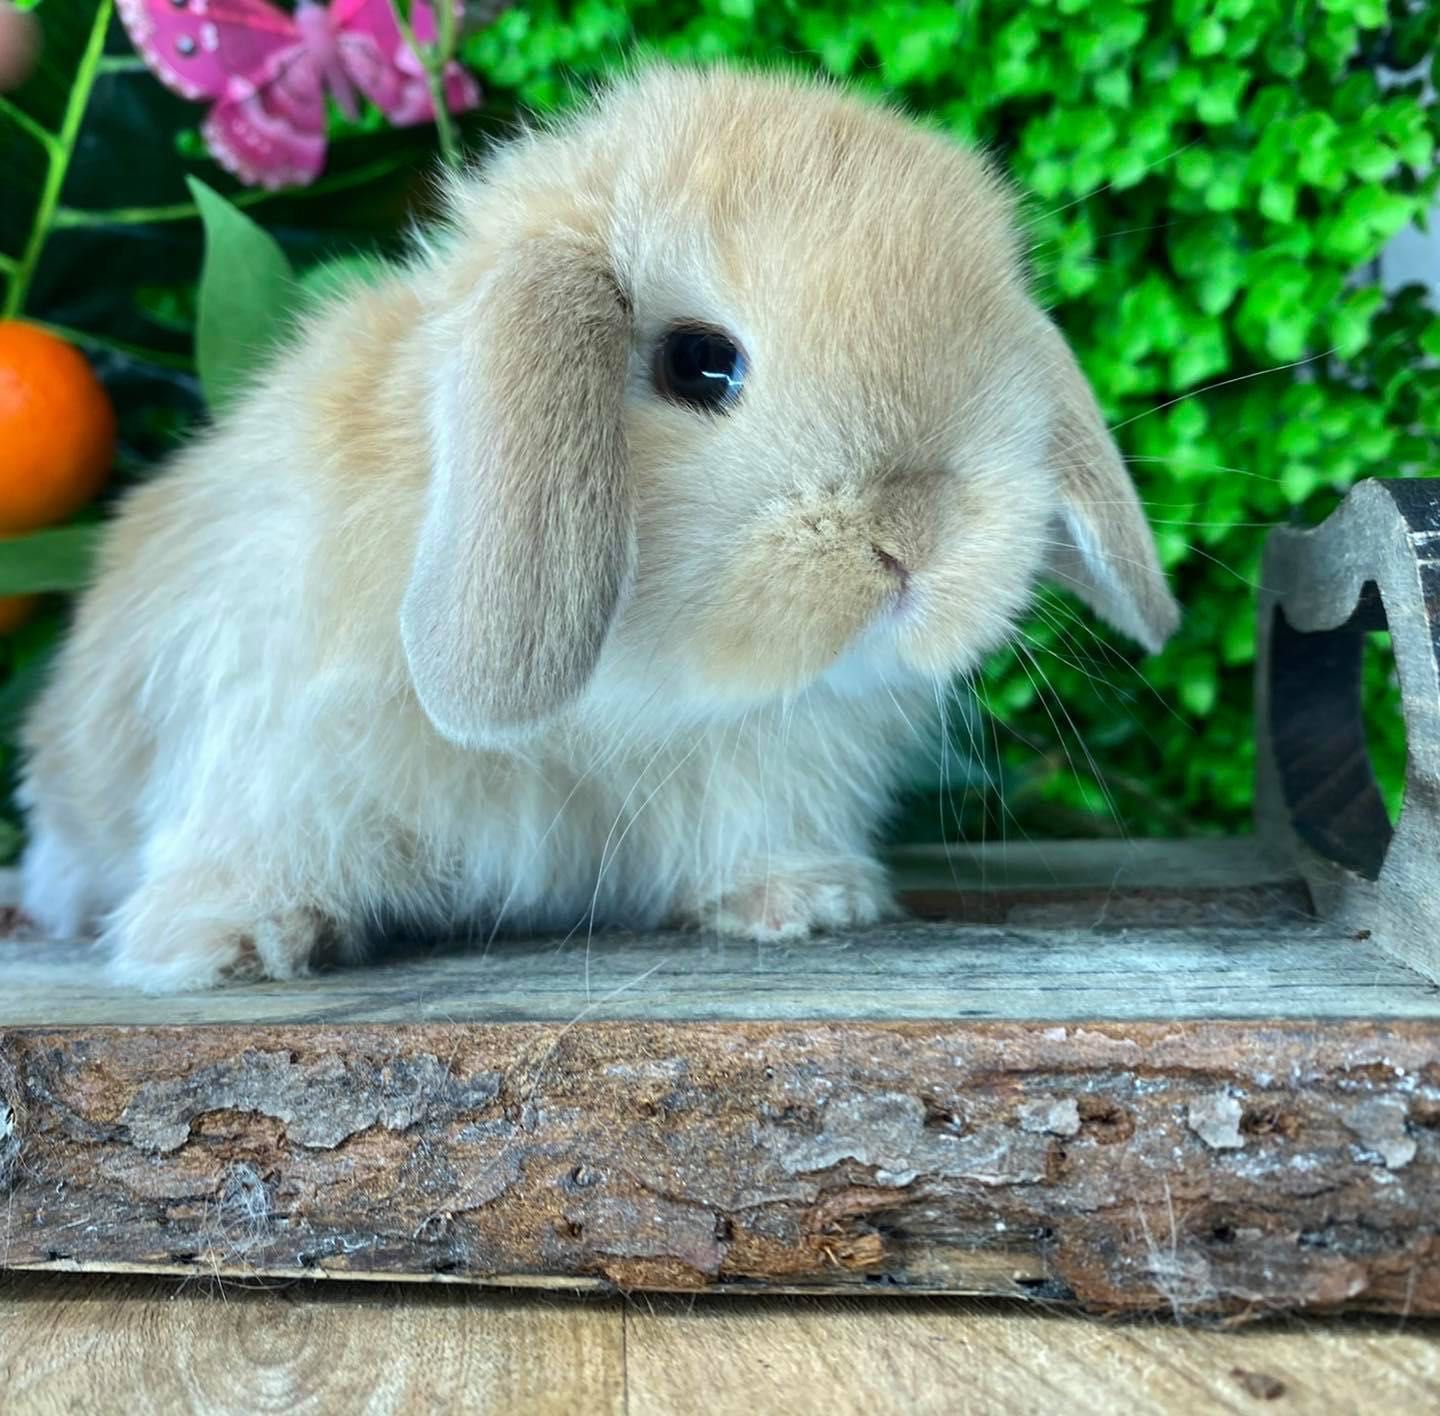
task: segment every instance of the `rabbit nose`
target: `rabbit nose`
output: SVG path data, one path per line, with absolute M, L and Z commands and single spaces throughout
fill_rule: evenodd
M 895 577 L 898 582 L 898 590 L 903 594 L 908 587 L 910 579 L 910 572 L 906 566 L 892 554 L 876 543 L 872 542 L 871 547 L 873 553 L 882 566 Z

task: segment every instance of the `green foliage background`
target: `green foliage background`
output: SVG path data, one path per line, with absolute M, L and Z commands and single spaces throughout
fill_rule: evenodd
M 1168 833 L 1244 828 L 1251 798 L 1253 587 L 1267 526 L 1323 518 L 1346 487 L 1364 476 L 1428 475 L 1440 468 L 1440 320 L 1417 288 L 1386 296 L 1372 264 L 1390 237 L 1435 205 L 1440 109 L 1421 84 L 1436 68 L 1440 5 L 1426 0 L 981 0 L 926 4 L 730 0 L 534 0 L 470 30 L 460 52 L 488 88 L 487 110 L 466 123 L 466 139 L 480 147 L 522 108 L 559 109 L 635 53 L 809 67 L 882 94 L 995 155 L 1022 191 L 1040 292 L 1070 335 L 1131 463 L 1188 619 L 1170 650 L 1150 661 L 1099 632 L 1059 595 L 1046 598 L 1017 652 L 995 663 L 981 690 L 985 714 L 957 711 L 954 757 L 918 788 L 902 834 L 925 837 L 987 821 L 1011 831 Z M 0 274 L 11 298 L 31 246 L 39 257 L 23 279 L 23 313 L 65 329 L 91 352 L 120 405 L 124 435 L 120 484 L 141 476 L 202 410 L 192 351 L 202 239 L 187 175 L 234 196 L 274 235 L 298 272 L 338 255 L 394 249 L 405 220 L 428 203 L 433 134 L 387 131 L 378 114 L 335 126 L 327 175 L 306 193 L 242 193 L 206 158 L 193 130 L 200 112 L 165 93 L 135 61 L 117 25 L 87 59 L 86 42 L 109 0 L 40 0 L 50 44 L 43 73 L 0 111 Z M 10 771 L 14 721 L 64 619 L 59 602 L 5 645 L 0 730 Z M 1373 676 L 1372 750 L 1393 794 L 1404 753 L 1391 685 L 1379 658 Z M 0 591 L 24 587 L 38 553 L 0 545 Z M 82 85 L 81 118 L 68 138 L 62 130 Z M 43 589 L 80 578 L 50 567 Z

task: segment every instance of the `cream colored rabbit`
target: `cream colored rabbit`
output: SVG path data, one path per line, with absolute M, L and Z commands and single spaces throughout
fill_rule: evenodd
M 938 685 L 1004 641 L 1042 576 L 1051 574 L 1145 646 L 1158 647 L 1177 621 L 1135 493 L 1071 354 L 1027 293 L 1010 199 L 979 159 L 896 115 L 817 84 L 724 72 L 653 70 L 619 86 L 580 117 L 521 138 L 451 192 L 451 220 L 404 270 L 327 308 L 236 409 L 123 505 L 54 676 L 28 725 L 26 911 L 55 935 L 102 928 L 117 979 L 158 990 L 303 973 L 325 942 L 353 951 L 381 918 L 438 928 L 691 924 L 766 939 L 866 923 L 893 909 L 872 844 L 908 755 L 934 718 Z

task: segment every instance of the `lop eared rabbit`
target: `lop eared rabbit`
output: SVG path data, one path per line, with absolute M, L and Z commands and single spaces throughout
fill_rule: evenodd
M 1043 575 L 1074 589 L 1110 623 L 1154 650 L 1177 621 L 1138 500 L 1071 352 L 1028 294 L 1010 197 L 979 158 L 885 109 L 794 79 L 660 69 L 623 81 L 577 118 L 523 136 L 449 190 L 449 219 L 404 268 L 325 307 L 231 413 L 123 504 L 54 675 L 27 726 L 25 911 L 54 936 L 101 930 L 116 979 L 158 991 L 302 974 L 324 949 L 355 952 L 382 918 L 437 929 L 695 925 L 763 941 L 873 922 L 894 908 L 873 842 L 908 758 L 935 720 L 938 686 L 1005 641 Z

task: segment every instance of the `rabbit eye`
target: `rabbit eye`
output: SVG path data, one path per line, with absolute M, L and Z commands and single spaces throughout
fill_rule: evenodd
M 663 397 L 712 414 L 728 411 L 741 393 L 746 370 L 746 360 L 737 343 L 721 331 L 702 325 L 680 325 L 668 331 L 657 348 L 653 376 L 656 389 Z

